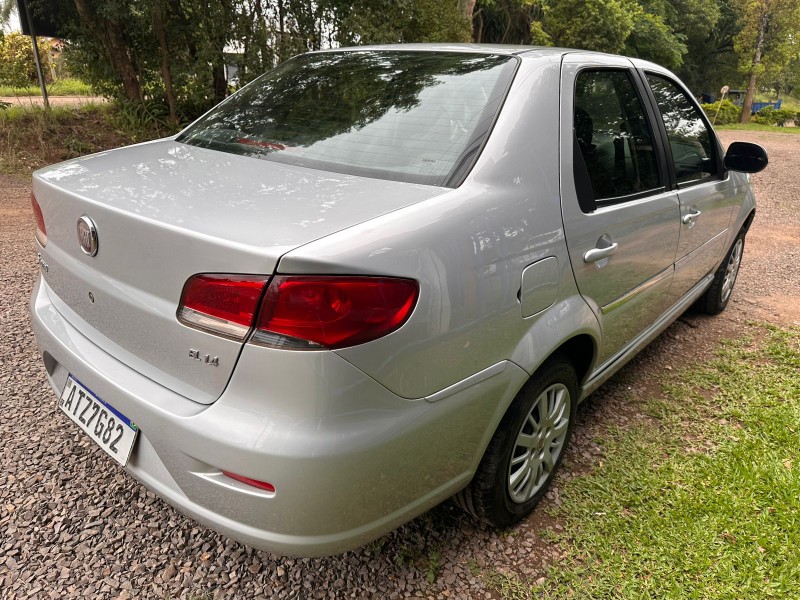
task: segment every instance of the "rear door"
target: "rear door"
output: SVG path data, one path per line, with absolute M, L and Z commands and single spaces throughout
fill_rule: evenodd
M 576 53 L 565 56 L 562 66 L 561 95 L 561 183 L 562 211 L 571 261 L 578 288 L 599 319 L 603 333 L 599 359 L 601 363 L 622 351 L 673 303 L 670 292 L 679 233 L 680 216 L 677 194 L 669 189 L 665 159 L 652 123 L 655 117 L 640 80 L 630 61 L 620 57 L 603 57 Z
M 680 235 L 675 267 L 674 292 L 679 295 L 683 294 L 714 269 L 722 258 L 735 205 L 738 205 L 730 177 L 725 177 L 721 157 L 721 148 L 703 112 L 681 85 L 667 74 L 645 71 L 644 75 L 660 115 L 660 119 L 668 144 L 666 150 L 668 163 L 672 167 L 680 201 L 681 218 Z

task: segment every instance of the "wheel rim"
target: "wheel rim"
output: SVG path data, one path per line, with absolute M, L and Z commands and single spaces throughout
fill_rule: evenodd
M 741 261 L 743 250 L 743 240 L 739 239 L 734 246 L 727 264 L 726 269 L 725 277 L 723 281 L 721 293 L 721 299 L 722 303 L 726 303 L 730 296 L 737 277 Z
M 569 425 L 571 400 L 569 390 L 564 384 L 556 383 L 545 389 L 535 400 L 516 438 L 509 465 L 508 476 L 508 491 L 512 500 L 517 503 L 523 503 L 533 498 L 549 478 L 563 449 Z

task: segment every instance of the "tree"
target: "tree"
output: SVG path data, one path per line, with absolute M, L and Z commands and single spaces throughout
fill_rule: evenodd
M 621 51 L 632 32 L 638 16 L 642 9 L 634 0 L 564 0 L 546 4 L 544 9 L 545 17 L 544 23 L 546 31 L 557 46 L 581 48 L 604 52 L 617 53 Z
M 686 60 L 692 61 L 696 57 L 689 56 L 690 49 L 706 38 L 713 31 L 720 16 L 719 0 L 640 0 L 643 10 L 637 14 L 634 28 L 623 52 L 627 54 L 648 59 L 674 70 L 679 70 Z
M 542 40 L 532 34 L 532 26 L 540 22 L 543 17 L 543 9 L 542 2 L 535 0 L 478 0 L 472 5 L 473 25 L 473 36 L 475 41 L 481 43 L 497 43 L 520 44 L 532 43 L 543 45 L 552 45 L 545 33 Z
M 38 82 L 37 72 L 30 37 L 17 32 L 11 32 L 0 37 L 0 84 L 6 85 L 16 88 L 23 88 Z M 43 72 L 47 78 L 50 72 L 49 65 L 49 52 L 40 52 Z
M 133 26 L 137 23 L 138 19 L 127 3 L 120 0 L 111 0 L 104 2 L 93 0 L 74 0 L 81 31 L 92 37 L 97 46 L 101 49 L 109 65 L 122 85 L 126 98 L 131 101 L 144 99 L 138 70 L 136 46 L 132 43 Z
M 676 72 L 691 89 L 707 91 L 717 94 L 723 85 L 737 87 L 741 76 L 738 70 L 738 58 L 734 49 L 733 41 L 740 30 L 736 13 L 731 0 L 717 0 L 717 3 L 707 3 L 708 7 L 714 7 L 717 11 L 717 17 L 713 22 L 709 21 L 704 25 L 698 21 L 696 26 L 687 31 L 687 50 L 683 64 Z
M 1 27 L 9 23 L 11 14 L 14 10 L 16 4 L 15 0 L 0 0 L 0 27 Z
M 788 63 L 798 52 L 798 24 L 800 24 L 800 0 L 737 0 L 736 4 L 741 30 L 734 40 L 734 46 L 739 58 L 739 69 L 748 79 L 747 89 L 744 101 L 741 122 L 745 123 L 749 121 L 758 79 L 769 67 Z

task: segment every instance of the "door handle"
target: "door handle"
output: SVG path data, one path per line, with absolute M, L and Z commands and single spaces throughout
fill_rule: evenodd
M 611 256 L 611 255 L 615 254 L 618 248 L 618 243 L 614 242 L 607 246 L 601 248 L 597 247 L 589 250 L 584 254 L 583 259 L 585 263 L 592 263 Z
M 692 211 L 684 215 L 681 220 L 683 224 L 690 224 L 698 217 L 702 214 L 701 211 L 695 210 L 697 209 L 692 209 Z

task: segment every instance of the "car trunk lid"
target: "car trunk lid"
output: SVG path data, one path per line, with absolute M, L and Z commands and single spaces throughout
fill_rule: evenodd
M 269 162 L 161 140 L 73 160 L 34 173 L 34 193 L 44 213 L 49 241 L 43 252 L 49 269 L 44 275 L 60 312 L 86 336 L 122 362 L 159 383 L 198 402 L 211 403 L 223 392 L 238 358 L 242 343 L 182 325 L 175 316 L 185 282 L 197 273 L 261 274 L 268 278 L 286 251 L 360 222 L 443 193 L 447 189 L 338 174 Z M 98 249 L 96 256 L 86 255 L 79 245 L 76 222 L 83 216 L 89 217 L 97 227 Z

